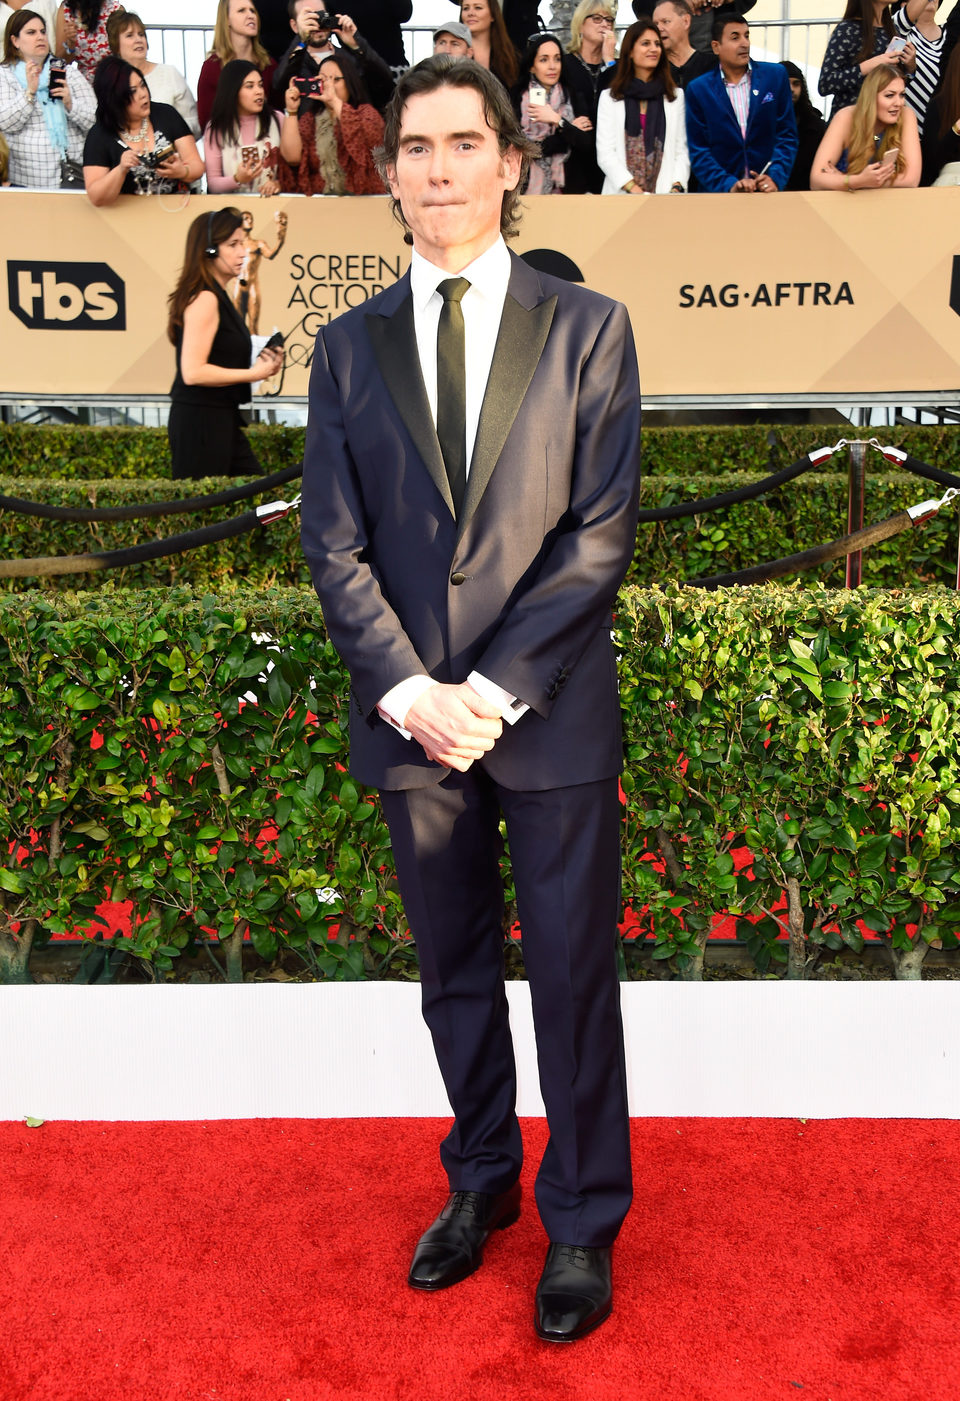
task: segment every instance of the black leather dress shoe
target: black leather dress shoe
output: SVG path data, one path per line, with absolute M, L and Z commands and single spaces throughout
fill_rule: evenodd
M 520 1215 L 521 1188 L 518 1182 L 506 1193 L 494 1194 L 471 1191 L 458 1191 L 451 1194 L 441 1213 L 421 1238 L 415 1250 L 407 1282 L 416 1289 L 439 1290 L 460 1282 L 474 1272 L 482 1262 L 484 1246 L 491 1232 L 512 1225 Z
M 536 1294 L 536 1331 L 541 1339 L 557 1342 L 572 1342 L 582 1337 L 608 1318 L 612 1308 L 611 1248 L 582 1247 L 551 1242 Z

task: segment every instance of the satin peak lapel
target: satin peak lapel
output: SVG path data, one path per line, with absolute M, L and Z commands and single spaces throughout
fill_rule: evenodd
M 456 516 L 448 479 L 433 421 L 421 372 L 416 340 L 412 297 L 408 293 L 392 316 L 366 315 L 365 322 L 378 366 L 399 415 L 411 437 L 428 473 L 451 513 Z
M 461 534 L 476 509 L 490 479 L 538 364 L 555 312 L 558 297 L 554 295 L 529 308 L 525 307 L 508 292 L 504 304 L 497 342 L 482 406 L 460 522 Z

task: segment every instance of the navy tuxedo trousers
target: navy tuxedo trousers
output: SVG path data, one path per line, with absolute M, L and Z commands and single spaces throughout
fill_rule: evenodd
M 420 956 L 423 1010 L 456 1120 L 440 1151 L 451 1189 L 501 1193 L 516 1181 L 523 1158 L 516 1108 L 516 1072 L 503 979 L 503 893 L 499 864 L 502 848 L 499 825 L 502 811 L 508 835 L 521 925 L 524 962 L 531 990 L 540 1082 L 550 1134 L 536 1180 L 536 1201 L 549 1239 L 584 1246 L 610 1246 L 626 1214 L 632 1195 L 627 1097 L 615 945 L 619 905 L 619 830 L 621 818 L 616 777 L 567 788 L 522 793 L 499 786 L 476 764 L 465 775 L 453 771 L 435 787 L 381 792 L 404 903 Z

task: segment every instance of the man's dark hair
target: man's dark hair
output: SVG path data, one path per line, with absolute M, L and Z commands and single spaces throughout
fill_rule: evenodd
M 93 88 L 97 100 L 96 119 L 99 125 L 112 135 L 118 136 L 125 126 L 127 109 L 131 102 L 130 85 L 134 77 L 141 80 L 147 85 L 147 81 L 138 70 L 117 55 L 107 55 L 100 61 L 94 73 Z
M 516 189 L 504 191 L 501 212 L 501 232 L 505 238 L 514 237 L 520 217 L 520 191 L 525 185 L 531 159 L 539 154 L 539 146 L 524 135 L 505 88 L 492 73 L 473 60 L 438 54 L 424 59 L 400 77 L 386 111 L 383 142 L 373 153 L 377 168 L 386 186 L 388 166 L 395 166 L 399 152 L 403 110 L 410 98 L 435 92 L 445 86 L 474 89 L 480 97 L 486 122 L 496 136 L 502 156 L 512 147 L 521 154 L 521 173 Z M 407 241 L 412 241 L 399 201 L 393 198 L 393 213 L 407 232 Z
M 748 22 L 743 16 L 737 13 L 724 12 L 718 15 L 714 20 L 711 31 L 711 39 L 717 42 L 721 41 L 726 27 L 733 24 L 749 27 Z
M 653 11 L 662 3 L 671 3 L 678 14 L 685 14 L 692 18 L 693 16 L 693 10 L 686 0 L 655 0 L 651 8 Z M 633 7 L 639 19 L 643 13 L 643 9 L 638 12 L 638 3 L 642 3 L 642 0 L 637 0 Z

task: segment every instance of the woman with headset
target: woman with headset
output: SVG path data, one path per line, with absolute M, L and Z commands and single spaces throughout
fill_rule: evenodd
M 177 285 L 169 298 L 168 337 L 176 349 L 177 370 L 171 393 L 172 402 L 168 427 L 174 479 L 207 476 L 261 476 L 263 471 L 243 432 L 239 406 L 250 398 L 250 384 L 276 375 L 283 363 L 283 349 L 265 347 L 253 363 L 251 336 L 226 289 L 242 272 L 247 251 L 241 211 L 229 207 L 196 217 L 188 231 L 184 262 Z

